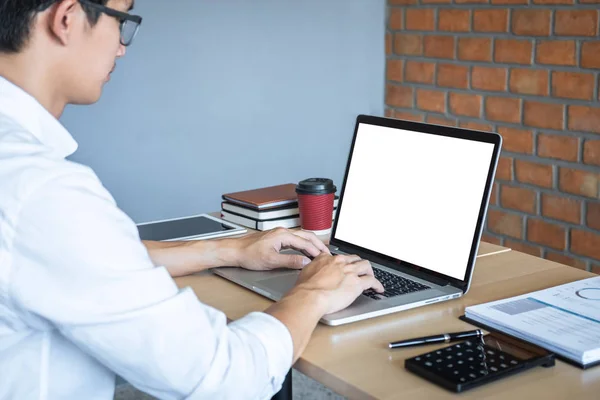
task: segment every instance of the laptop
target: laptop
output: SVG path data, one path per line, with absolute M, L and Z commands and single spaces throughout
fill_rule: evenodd
M 371 262 L 375 275 L 384 284 L 385 294 L 367 290 L 352 304 L 344 310 L 324 316 L 320 322 L 329 325 L 339 325 L 461 297 L 469 290 L 502 142 L 499 134 L 361 115 L 357 119 L 329 247 L 334 254 L 355 254 Z M 213 270 L 216 274 L 273 300 L 278 300 L 294 286 L 299 272 L 282 269 L 260 272 L 226 267 Z

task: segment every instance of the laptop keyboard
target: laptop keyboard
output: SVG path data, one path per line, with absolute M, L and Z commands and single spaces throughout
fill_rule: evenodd
M 384 288 L 384 293 L 378 293 L 370 288 L 362 294 L 375 300 L 379 300 L 429 289 L 430 287 L 408 279 L 384 271 L 377 268 L 373 268 L 375 278 L 381 282 Z

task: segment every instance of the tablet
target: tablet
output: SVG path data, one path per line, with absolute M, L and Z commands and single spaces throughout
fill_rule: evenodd
M 193 216 L 142 223 L 137 225 L 141 240 L 162 241 L 189 240 L 196 240 L 209 239 L 245 233 L 247 230 L 240 226 L 207 214 L 202 214 Z

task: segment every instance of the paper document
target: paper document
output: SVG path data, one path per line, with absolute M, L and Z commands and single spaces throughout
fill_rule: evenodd
M 465 308 L 466 317 L 540 346 L 585 365 L 600 360 L 600 276 L 583 280 L 524 295 Z

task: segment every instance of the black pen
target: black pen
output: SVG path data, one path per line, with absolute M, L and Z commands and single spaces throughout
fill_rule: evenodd
M 389 347 L 390 349 L 423 345 L 441 343 L 447 343 L 460 340 L 464 340 L 475 337 L 482 337 L 484 333 L 480 330 L 475 330 L 471 331 L 459 332 L 453 333 L 449 333 L 417 338 L 399 341 L 389 343 Z

